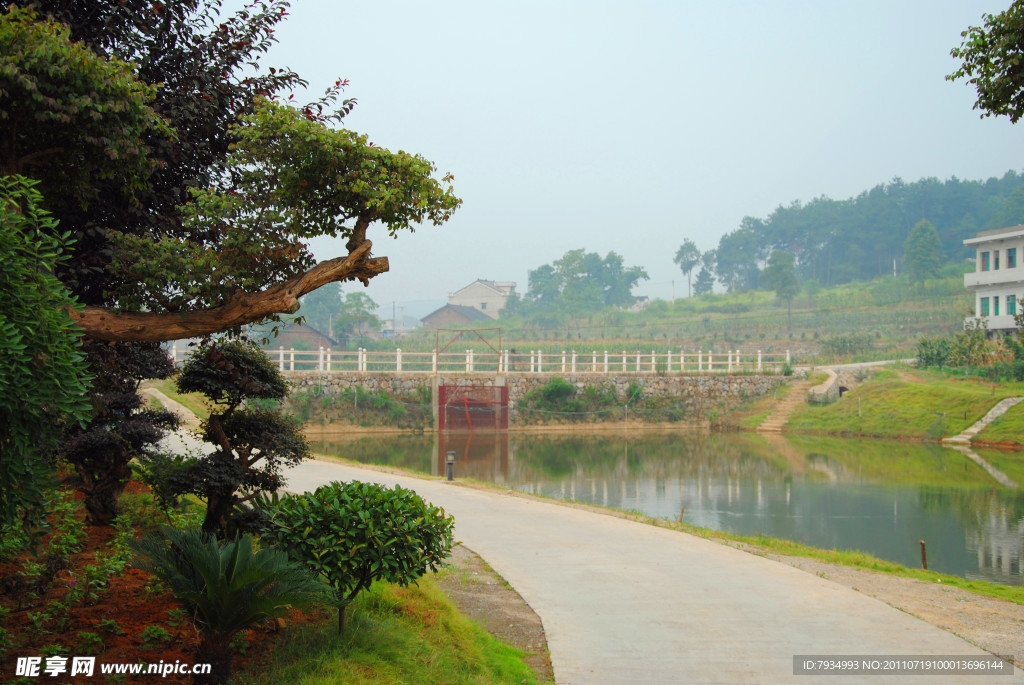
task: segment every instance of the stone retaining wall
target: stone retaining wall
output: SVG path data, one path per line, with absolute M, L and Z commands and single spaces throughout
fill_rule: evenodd
M 706 408 L 722 405 L 732 406 L 746 399 L 771 394 L 786 378 L 776 375 L 736 375 L 714 374 L 691 375 L 624 374 L 618 375 L 578 373 L 574 374 L 450 375 L 346 373 L 295 372 L 287 376 L 295 392 L 312 391 L 324 394 L 335 394 L 356 388 L 369 392 L 381 391 L 396 395 L 410 395 L 420 386 L 431 387 L 436 398 L 435 383 L 450 385 L 494 385 L 507 386 L 515 421 L 515 406 L 533 389 L 547 384 L 551 378 L 558 376 L 575 385 L 581 390 L 590 385 L 601 387 L 613 386 L 620 397 L 625 398 L 630 383 L 641 384 L 645 396 L 675 398 L 684 401 L 689 416 L 704 417 Z

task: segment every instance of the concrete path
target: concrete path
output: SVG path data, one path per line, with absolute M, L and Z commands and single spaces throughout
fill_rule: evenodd
M 911 684 L 982 683 L 989 685 L 1024 682 L 1023 676 L 925 675 L 794 675 L 794 655 L 873 655 L 988 656 L 965 641 L 866 596 L 791 567 L 692 536 L 614 517 L 492 490 L 480 490 L 438 480 L 391 474 L 321 461 L 309 461 L 288 472 L 289 490 L 305 491 L 332 480 L 358 480 L 407 486 L 456 517 L 456 538 L 481 556 L 521 594 L 543 621 L 558 685 L 697 683 L 820 683 Z
M 996 419 L 1002 416 L 1012 407 L 1024 400 L 1024 396 L 1014 398 L 1005 398 L 999 402 L 984 416 L 972 425 L 956 436 L 945 438 L 941 441 L 945 443 L 962 444 L 969 445 L 974 437 L 982 430 Z

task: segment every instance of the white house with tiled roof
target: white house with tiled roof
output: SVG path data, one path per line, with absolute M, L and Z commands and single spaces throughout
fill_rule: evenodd
M 453 306 L 472 307 L 492 319 L 497 319 L 508 298 L 515 292 L 516 283 L 512 282 L 500 282 L 479 279 L 461 289 L 448 295 L 448 304 Z
M 985 320 L 989 331 L 1017 331 L 1014 315 L 1021 311 L 1021 299 L 1024 295 L 1024 224 L 1011 227 L 980 232 L 975 237 L 964 241 L 964 245 L 976 249 L 976 271 L 964 275 L 965 287 L 975 293 L 975 317 Z

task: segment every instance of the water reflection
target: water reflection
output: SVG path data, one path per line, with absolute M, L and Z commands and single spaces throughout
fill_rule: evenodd
M 876 440 L 691 433 L 609 435 L 603 434 L 539 434 L 478 432 L 353 438 L 342 436 L 313 442 L 314 451 L 357 461 L 444 475 L 446 451 L 455 451 L 457 478 L 470 478 L 529 493 L 683 520 L 694 525 L 748 535 L 762 533 L 825 548 L 858 549 L 911 567 L 920 566 L 919 540 L 926 540 L 930 569 L 1008 584 L 1024 584 L 1021 562 L 1024 545 L 1024 492 L 1003 485 L 977 462 L 958 452 L 935 445 Z M 1019 482 L 1024 482 L 1024 455 L 999 453 L 983 456 Z

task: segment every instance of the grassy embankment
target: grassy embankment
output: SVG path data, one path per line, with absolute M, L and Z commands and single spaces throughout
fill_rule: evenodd
M 879 371 L 872 380 L 856 387 L 839 401 L 826 405 L 809 405 L 792 414 L 786 429 L 795 432 L 845 436 L 856 436 L 935 440 L 957 435 L 983 417 L 1003 398 L 1024 396 L 1024 383 L 994 383 L 978 378 L 967 378 L 936 370 L 921 370 L 898 367 Z M 976 437 L 977 441 L 988 442 L 1019 443 L 1024 435 L 1024 402 L 988 426 Z
M 473 684 L 537 683 L 531 669 L 523 661 L 521 652 L 499 642 L 477 624 L 460 613 L 428 576 L 415 585 L 404 588 L 378 582 L 358 597 L 348 610 L 350 618 L 344 636 L 336 632 L 336 616 L 332 611 L 323 613 L 316 622 L 288 629 L 279 640 L 271 657 L 249 664 L 245 671 L 236 675 L 235 681 L 255 685 L 285 682 L 304 685 L 399 683 L 430 685 L 437 683 Z

